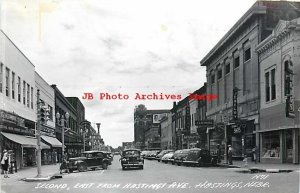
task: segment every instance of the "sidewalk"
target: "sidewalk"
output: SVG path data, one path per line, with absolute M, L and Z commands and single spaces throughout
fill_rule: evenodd
M 220 164 L 221 167 L 236 168 L 238 168 L 250 170 L 254 170 L 262 172 L 275 172 L 273 173 L 292 171 L 299 171 L 300 169 L 300 165 L 298 164 L 286 164 L 288 163 L 281 164 L 277 164 L 263 163 L 257 162 L 257 164 L 254 163 L 256 162 L 248 161 L 248 166 L 245 166 L 245 162 L 243 161 L 239 161 L 233 160 L 233 165 L 224 164 Z
M 21 180 L 25 178 L 32 178 L 37 176 L 37 167 L 30 167 L 26 168 L 19 169 L 17 173 L 9 174 L 9 178 L 4 178 L 4 175 L 1 175 L 1 182 L 4 183 L 10 183 Z M 55 164 L 57 165 L 42 165 L 41 173 L 43 177 L 52 176 L 56 174 L 59 174 L 59 168 L 60 164 Z

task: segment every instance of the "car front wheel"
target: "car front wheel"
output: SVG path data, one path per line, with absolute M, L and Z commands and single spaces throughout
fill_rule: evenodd
M 87 166 L 84 164 L 82 163 L 78 165 L 78 170 L 79 172 L 83 172 L 87 170 Z
M 138 169 L 143 169 L 143 165 L 142 165 L 138 167 L 140 168 Z

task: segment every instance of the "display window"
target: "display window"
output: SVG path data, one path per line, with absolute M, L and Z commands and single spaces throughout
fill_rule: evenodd
M 262 137 L 262 158 L 280 158 L 280 136 L 279 131 L 276 131 L 272 132 L 268 132 L 263 134 Z

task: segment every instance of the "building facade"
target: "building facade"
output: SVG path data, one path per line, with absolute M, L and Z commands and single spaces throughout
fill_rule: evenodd
M 76 110 L 61 92 L 57 87 L 56 85 L 52 85 L 50 86 L 54 89 L 55 95 L 55 116 L 58 112 L 63 119 L 59 118 L 56 117 L 56 138 L 60 140 L 62 143 L 62 129 L 65 129 L 64 136 L 65 152 L 69 153 L 70 154 L 78 155 L 82 152 L 83 146 L 83 142 L 79 140 L 83 139 L 77 134 L 78 130 L 77 117 L 77 112 Z M 70 114 L 69 115 L 68 121 L 64 121 L 66 120 L 66 113 Z M 58 155 L 59 160 L 61 160 L 61 153 L 63 152 L 59 152 Z
M 256 46 L 270 35 L 272 31 L 280 19 L 292 19 L 298 17 L 299 13 L 298 9 L 300 7 L 298 2 L 277 1 L 258 1 L 248 10 L 217 44 L 200 62 L 202 66 L 206 66 L 207 76 L 207 93 L 218 95 L 217 99 L 207 103 L 207 119 L 213 119 L 215 123 L 213 140 L 223 146 L 222 148 L 227 150 L 227 145 L 232 145 L 233 149 L 233 156 L 240 159 L 246 155 L 250 156 L 252 148 L 259 145 L 259 126 L 260 86 L 258 55 L 255 51 Z
M 166 113 L 166 115 L 162 117 L 160 121 L 161 137 L 161 149 L 172 149 L 173 147 L 173 137 L 172 122 L 172 118 L 171 113 Z
M 35 76 L 35 67 L 30 61 L 17 47 L 2 30 L 0 33 L 0 110 L 0 123 L 1 139 L 0 152 L 4 149 L 11 150 L 12 154 L 12 160 L 15 161 L 18 168 L 35 165 L 36 163 L 35 150 L 37 142 L 35 135 L 35 125 L 37 118 L 36 112 L 37 110 L 36 99 Z M 50 147 L 42 142 L 42 149 L 49 149 Z
M 62 143 L 56 138 L 55 127 L 55 120 L 56 122 L 54 111 L 55 113 L 55 97 L 54 90 L 36 71 L 35 73 L 35 90 L 40 93 L 39 94 L 40 103 L 40 107 L 44 106 L 47 110 L 48 108 L 48 113 L 49 113 L 47 122 L 43 123 L 41 123 L 41 136 L 42 142 L 43 142 L 51 147 L 52 148 L 48 149 L 42 150 L 41 158 L 42 164 L 52 164 L 57 162 L 58 161 L 58 157 L 57 156 L 59 151 L 61 151 L 62 145 Z
M 299 163 L 299 110 L 298 112 L 300 97 L 300 76 L 297 76 L 300 72 L 300 18 L 289 21 L 280 20 L 270 36 L 258 45 L 257 52 L 259 56 L 260 68 L 260 78 L 262 85 L 260 89 L 261 94 L 260 127 L 259 133 L 260 135 L 260 145 L 261 162 L 272 163 Z

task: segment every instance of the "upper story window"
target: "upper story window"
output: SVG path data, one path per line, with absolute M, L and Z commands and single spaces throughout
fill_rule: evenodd
M 18 81 L 17 85 L 18 89 L 18 102 L 21 102 L 21 79 L 22 78 L 18 77 Z
M 246 41 L 243 46 L 244 54 L 244 62 L 245 62 L 251 59 L 251 46 L 249 41 Z
M 268 102 L 272 100 L 275 100 L 276 98 L 276 83 L 275 79 L 276 73 L 275 75 L 276 69 L 274 68 L 266 72 L 265 73 L 265 98 L 266 100 L 264 101 Z
M 227 63 L 225 66 L 225 74 L 229 74 L 230 72 L 230 63 Z
M 27 84 L 27 107 L 30 107 L 30 86 L 31 85 Z
M 6 68 L 6 73 L 5 77 L 6 83 L 4 84 L 6 84 L 5 88 L 6 92 L 6 96 L 8 96 L 9 98 L 10 94 L 9 92 L 10 90 L 10 83 L 9 85 L 10 77 L 10 69 L 8 68 Z
M 270 101 L 270 87 L 269 76 L 270 78 L 269 72 L 266 72 L 265 75 L 265 101 L 268 102 Z
M 12 99 L 16 98 L 15 97 L 15 74 L 16 73 L 12 72 Z
M 290 61 L 285 61 L 284 66 L 284 76 L 285 88 L 284 90 L 285 96 L 292 95 L 293 87 L 293 63 Z
M 34 102 L 33 95 L 34 97 L 33 87 L 31 87 L 31 109 L 33 109 L 33 100 Z
M 215 82 L 215 74 L 211 74 L 210 78 L 211 76 L 211 84 L 214 84 Z
M 222 78 L 222 68 L 220 67 L 218 67 L 217 76 L 218 80 Z
M 26 102 L 26 83 L 27 82 L 23 81 L 23 103 L 25 106 Z

